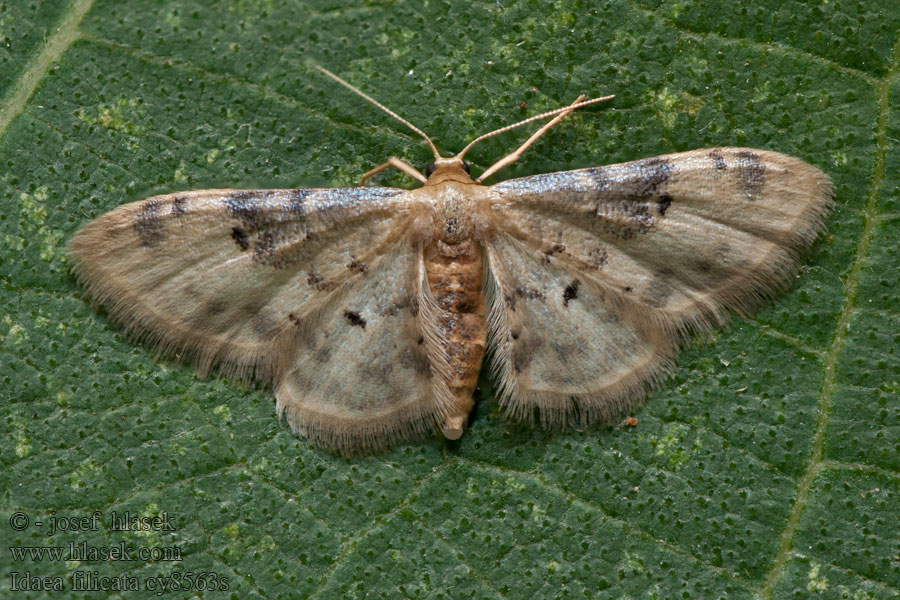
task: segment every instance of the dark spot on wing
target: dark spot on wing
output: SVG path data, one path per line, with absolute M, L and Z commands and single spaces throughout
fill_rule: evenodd
M 309 272 L 307 275 L 307 281 L 308 285 L 312 286 L 316 286 L 322 282 L 322 277 L 318 274 L 314 272 Z
M 256 232 L 266 225 L 267 221 L 265 207 L 260 201 L 259 194 L 250 190 L 239 190 L 233 192 L 228 196 L 223 199 L 223 203 L 232 217 L 240 220 L 245 230 L 251 233 Z
M 455 331 L 457 324 L 457 318 L 454 314 L 446 312 L 439 316 L 439 325 L 442 329 L 445 335 L 449 338 Z
M 175 196 L 172 203 L 171 210 L 171 215 L 176 218 L 181 216 L 185 213 L 187 201 L 184 197 Z
M 299 318 L 292 312 L 288 314 L 288 319 L 293 325 L 298 326 L 302 323 L 301 322 Z
M 160 199 L 154 199 L 145 202 L 142 206 L 140 211 L 134 218 L 133 226 L 143 246 L 148 247 L 156 247 L 162 242 L 164 237 L 163 230 L 163 224 L 161 220 L 160 209 L 162 203 Z
M 550 257 L 556 254 L 563 253 L 565 250 L 565 246 L 560 243 L 555 243 L 548 248 L 542 251 L 546 262 L 550 262 Z
M 279 243 L 282 239 L 282 235 L 272 230 L 268 230 L 258 234 L 257 238 L 254 244 L 254 258 L 258 261 L 277 268 L 282 268 L 286 265 L 275 256 Z
M 516 296 L 524 298 L 530 300 L 539 299 L 543 299 L 545 296 L 543 292 L 539 290 L 534 288 L 524 287 L 518 287 L 516 290 Z
M 365 329 L 366 323 L 365 319 L 362 318 L 359 313 L 351 311 L 344 311 L 344 317 L 350 322 L 351 326 L 358 326 Z
M 645 233 L 653 227 L 654 223 L 654 217 L 650 214 L 649 205 L 642 203 L 633 203 L 628 210 L 627 219 L 627 225 L 622 234 L 625 239 L 630 239 L 639 233 Z
M 366 264 L 360 261 L 354 257 L 347 265 L 347 268 L 353 271 L 361 274 L 367 272 L 368 268 Z
M 737 161 L 737 176 L 747 200 L 754 201 L 758 195 L 765 183 L 765 165 L 761 162 L 758 154 L 750 151 L 741 151 L 736 153 Z
M 306 214 L 306 198 L 310 195 L 311 191 L 310 189 L 298 189 L 291 190 L 291 197 L 287 209 L 292 214 L 303 218 Z
M 666 211 L 672 203 L 672 197 L 666 192 L 661 192 L 657 200 L 658 206 L 658 211 L 660 216 L 665 216 Z
M 563 306 L 568 307 L 570 301 L 578 298 L 578 290 L 580 286 L 580 280 L 574 279 L 563 291 Z
M 657 157 L 649 159 L 637 161 L 636 165 L 640 174 L 635 183 L 637 188 L 636 195 L 643 197 L 656 195 L 660 187 L 669 180 L 671 173 L 671 165 L 668 159 L 661 157 Z
M 247 251 L 250 245 L 249 239 L 246 233 L 242 228 L 236 226 L 232 228 L 232 239 L 235 241 L 242 251 Z
M 715 169 L 718 171 L 724 171 L 727 167 L 726 163 L 724 159 L 720 153 L 716 152 L 710 152 L 708 155 L 714 162 Z
M 611 180 L 605 167 L 594 167 L 585 170 L 585 174 L 589 176 L 593 181 L 592 190 L 603 191 L 609 187 Z

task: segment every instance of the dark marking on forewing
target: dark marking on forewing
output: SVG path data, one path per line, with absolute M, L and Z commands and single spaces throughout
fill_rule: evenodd
M 563 291 L 562 297 L 564 306 L 568 307 L 570 301 L 578 298 L 578 292 L 580 285 L 580 279 L 574 279 Z
M 181 216 L 185 213 L 186 209 L 187 200 L 183 197 L 175 196 L 172 203 L 171 210 L 171 215 L 176 218 Z
M 306 200 L 312 190 L 299 188 L 291 191 L 291 198 L 288 207 L 288 212 L 302 219 L 306 214 Z
M 661 192 L 657 199 L 657 205 L 658 211 L 660 216 L 664 217 L 667 210 L 672 203 L 672 198 L 670 194 L 666 192 Z
M 261 204 L 259 194 L 250 190 L 244 191 L 236 191 L 223 199 L 223 203 L 231 216 L 240 220 L 245 230 L 251 233 L 259 230 L 265 223 L 266 217 L 265 210 L 265 206 Z
M 291 191 L 288 203 L 277 205 L 269 201 L 274 197 L 282 201 L 283 193 L 276 190 L 237 190 L 221 200 L 231 216 L 240 220 L 245 230 L 250 234 L 255 233 L 289 216 L 292 221 L 302 220 L 306 214 L 305 200 L 312 191 L 308 189 L 296 189 Z
M 356 258 L 352 257 L 350 262 L 347 264 L 347 268 L 355 272 L 362 274 L 367 272 L 368 268 L 366 264 L 360 261 Z
M 714 162 L 715 169 L 718 171 L 722 171 L 726 170 L 727 166 L 725 161 L 723 157 L 720 153 L 716 152 L 710 152 L 708 155 Z
M 362 318 L 358 312 L 349 311 L 349 310 L 344 312 L 344 316 L 349 322 L 353 326 L 358 326 L 365 329 L 366 324 L 366 320 Z
M 231 238 L 235 241 L 242 251 L 247 251 L 250 245 L 249 239 L 245 231 L 240 227 L 236 226 L 232 228 L 232 233 Z
M 163 224 L 161 220 L 160 210 L 162 202 L 160 199 L 155 199 L 144 202 L 139 213 L 134 216 L 134 229 L 140 240 L 142 245 L 146 247 L 156 247 L 162 242 L 164 237 L 163 230 Z
M 756 200 L 758 195 L 765 183 L 765 166 L 760 160 L 759 155 L 751 151 L 741 151 L 736 153 L 737 161 L 737 174 L 742 190 L 745 194 L 747 200 L 752 201 Z
M 283 233 L 271 230 L 261 232 L 257 235 L 257 239 L 254 245 L 254 259 L 265 264 L 278 268 L 283 268 L 287 265 L 285 259 L 279 259 L 276 255 L 279 243 L 283 240 Z
M 540 290 L 534 288 L 524 287 L 519 287 L 515 289 L 516 296 L 524 298 L 530 300 L 538 299 L 542 299 L 545 297 L 544 293 Z M 514 306 L 515 301 L 511 302 Z
M 656 218 L 663 218 L 673 201 L 673 197 L 664 189 L 672 176 L 674 168 L 670 160 L 663 156 L 649 159 L 636 161 L 623 166 L 594 168 L 585 171 L 594 180 L 596 188 L 595 201 L 591 210 L 598 219 L 597 227 L 612 237 L 627 240 L 653 230 Z M 611 179 L 610 175 L 611 169 L 618 170 Z
M 504 303 L 511 311 L 515 311 L 516 299 L 515 294 L 504 294 Z
M 671 164 L 668 159 L 661 157 L 657 157 L 635 162 L 635 166 L 638 168 L 640 175 L 636 182 L 636 195 L 643 197 L 657 195 L 661 186 L 668 181 L 671 176 Z
M 543 253 L 545 262 L 550 262 L 550 257 L 555 254 L 564 253 L 565 251 L 565 245 L 558 243 L 554 243 L 548 248 L 543 250 L 542 253 Z

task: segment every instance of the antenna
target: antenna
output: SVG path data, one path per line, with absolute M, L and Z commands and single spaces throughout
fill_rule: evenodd
M 431 149 L 436 160 L 438 160 L 442 158 L 432 141 L 424 132 L 371 97 L 326 69 L 318 65 L 311 65 L 316 69 L 345 87 L 362 97 L 382 110 L 398 121 L 402 123 L 421 136 L 428 144 Z
M 467 145 L 456 157 L 462 159 L 466 152 L 479 142 L 531 122 L 563 113 L 567 114 L 573 110 L 579 108 L 603 101 L 614 99 L 614 95 L 599 97 L 583 101 L 580 100 L 585 97 L 582 95 L 571 105 L 542 113 L 482 135 L 478 137 Z M 543 127 L 540 131 L 544 131 Z

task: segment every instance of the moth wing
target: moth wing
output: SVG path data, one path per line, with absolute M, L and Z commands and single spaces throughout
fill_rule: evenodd
M 159 196 L 120 207 L 89 222 L 69 242 L 69 252 L 74 261 L 74 271 L 95 301 L 105 306 L 113 320 L 123 325 L 129 333 L 168 354 L 176 354 L 193 362 L 202 376 L 217 364 L 225 375 L 272 377 L 280 362 L 272 342 L 327 301 L 333 291 L 347 280 L 362 275 L 367 264 L 381 256 L 402 231 L 409 214 L 403 190 L 379 188 L 344 189 L 246 190 L 203 190 Z
M 275 381 L 279 406 L 295 427 L 302 424 L 297 373 L 314 374 L 319 380 L 309 390 L 326 391 L 332 396 L 317 397 L 319 410 L 330 401 L 354 408 L 358 419 L 366 419 L 365 403 L 377 388 L 382 416 L 391 401 L 403 412 L 414 399 L 419 412 L 395 425 L 382 424 L 382 430 L 406 433 L 423 428 L 441 408 L 433 405 L 423 356 L 417 352 L 421 319 L 412 318 L 408 289 L 416 289 L 416 251 L 406 231 L 414 209 L 405 190 L 382 188 L 296 190 L 208 190 L 164 195 L 120 207 L 85 225 L 68 245 L 75 271 L 91 297 L 131 334 L 165 352 L 193 362 L 202 376 L 218 365 L 222 374 Z M 315 435 L 319 439 L 340 440 L 340 424 L 333 424 L 330 434 Z M 356 355 L 338 345 L 352 342 Z M 377 380 L 390 369 L 389 378 Z
M 321 446 L 347 454 L 380 450 L 400 441 L 435 431 L 452 406 L 452 397 L 443 378 L 437 375 L 447 369 L 446 353 L 436 335 L 435 303 L 428 290 L 421 244 L 410 238 L 402 238 L 364 277 L 347 284 L 316 315 L 298 328 L 292 342 L 291 362 L 276 383 L 278 415 L 285 415 L 292 427 Z
M 513 416 L 528 419 L 536 407 L 546 424 L 607 420 L 636 402 L 669 365 L 685 332 L 707 330 L 723 322 L 729 309 L 745 315 L 781 287 L 798 271 L 801 257 L 822 230 L 831 204 L 831 183 L 821 171 L 801 160 L 773 152 L 735 148 L 715 148 L 669 155 L 622 164 L 514 179 L 491 186 L 497 234 L 486 243 L 494 293 L 490 312 L 493 367 L 500 375 L 505 406 Z

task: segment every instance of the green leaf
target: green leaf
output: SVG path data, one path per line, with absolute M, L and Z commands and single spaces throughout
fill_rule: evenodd
M 0 1 L 0 480 L 1 596 L 25 576 L 59 578 L 66 592 L 32 592 L 29 597 L 108 597 L 107 592 L 73 592 L 78 576 L 133 578 L 140 590 L 119 593 L 121 598 L 159 598 L 153 585 L 167 584 L 165 597 L 664 598 L 896 598 L 900 592 L 900 18 L 894 0 L 799 2 L 585 1 L 424 2 L 175 1 L 62 0 L 36 3 Z M 63 244 L 80 225 L 113 207 L 157 193 L 214 187 L 345 186 L 392 154 L 422 165 L 431 155 L 413 133 L 308 67 L 310 60 L 332 69 L 430 133 L 444 151 L 456 151 L 476 135 L 588 94 L 617 94 L 614 102 L 571 115 L 500 176 L 507 177 L 604 164 L 705 146 L 738 145 L 773 149 L 798 156 L 824 169 L 835 181 L 837 206 L 823 238 L 790 290 L 752 319 L 738 319 L 710 338 L 688 343 L 676 371 L 635 414 L 639 425 L 547 434 L 502 423 L 486 377 L 473 426 L 459 443 L 424 442 L 365 459 L 339 459 L 311 447 L 275 417 L 271 392 L 205 379 L 130 342 L 90 305 L 69 271 Z M 157 548 L 149 559 L 82 561 L 16 556 L 10 548 L 63 546 Z M 171 519 L 175 530 L 110 531 L 112 512 Z M 468 158 L 481 170 L 527 135 L 513 131 L 478 146 Z M 378 176 L 384 185 L 411 185 L 395 173 Z M 87 519 L 59 521 L 69 528 L 49 534 L 52 517 Z

